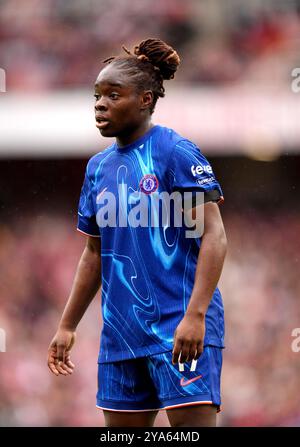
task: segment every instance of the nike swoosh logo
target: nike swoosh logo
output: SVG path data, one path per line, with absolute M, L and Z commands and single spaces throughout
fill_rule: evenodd
M 200 376 L 197 376 L 191 379 L 185 381 L 184 378 L 181 378 L 180 383 L 180 385 L 184 387 L 185 386 L 189 385 L 190 383 L 194 382 L 200 378 L 202 377 L 202 375 L 198 375 Z

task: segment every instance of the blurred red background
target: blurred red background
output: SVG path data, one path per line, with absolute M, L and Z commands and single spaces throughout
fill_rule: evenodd
M 275 0 L 250 2 L 236 1 L 197 0 L 153 2 L 147 0 L 115 1 L 3 0 L 0 4 L 0 66 L 5 69 L 7 77 L 6 93 L 0 93 L 0 325 L 6 332 L 6 352 L 0 352 L 0 426 L 104 426 L 103 413 L 95 408 L 97 361 L 101 325 L 100 294 L 96 297 L 79 326 L 72 359 L 77 366 L 72 377 L 55 377 L 48 371 L 46 363 L 47 350 L 69 293 L 78 260 L 86 239 L 76 231 L 77 204 L 87 159 L 106 145 L 94 128 L 92 88 L 103 59 L 117 52 L 123 43 L 128 47 L 149 36 L 158 36 L 176 47 L 182 59 L 182 65 L 154 116 L 154 121 L 177 127 L 176 113 L 183 107 L 188 113 L 180 131 L 197 143 L 211 162 L 224 191 L 225 201 L 221 208 L 229 243 L 228 253 L 220 284 L 225 305 L 226 327 L 222 388 L 223 404 L 217 423 L 224 426 L 300 426 L 299 389 L 300 354 L 291 351 L 292 330 L 300 325 L 300 278 L 299 274 L 300 232 L 299 176 L 300 168 L 300 136 L 297 121 L 300 95 L 291 90 L 291 71 L 299 62 L 300 1 Z M 168 426 L 166 415 L 161 411 L 154 425 Z

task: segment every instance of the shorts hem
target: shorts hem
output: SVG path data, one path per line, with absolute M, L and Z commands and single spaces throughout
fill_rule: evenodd
M 208 404 L 217 406 L 219 409 L 220 405 L 220 402 L 215 402 L 212 398 L 210 394 L 206 393 L 207 394 L 201 394 L 190 396 L 174 398 L 175 399 L 164 400 L 162 405 L 162 409 L 167 409 L 185 406 L 191 405 L 202 404 Z
M 182 407 L 191 406 L 202 404 L 206 404 L 213 405 L 213 402 L 211 401 L 204 401 L 200 400 L 202 401 L 197 401 L 182 403 L 171 405 L 166 406 L 162 408 L 162 409 L 166 410 L 174 408 L 178 408 Z
M 196 405 L 205 405 L 203 404 L 211 405 L 215 405 L 217 408 L 217 412 L 220 412 L 221 403 L 213 401 L 210 394 L 201 394 L 203 395 L 198 395 L 171 399 L 164 401 L 160 404 L 150 404 L 143 408 L 138 407 L 137 403 L 133 402 L 119 401 L 98 401 L 96 405 L 98 409 L 113 411 L 135 412 L 142 411 L 153 411 L 166 410 L 170 409 Z
M 221 412 L 221 406 L 213 403 L 212 401 L 197 401 L 195 402 L 191 402 L 179 404 L 171 406 L 155 408 L 147 409 L 121 409 L 109 408 L 106 406 L 95 405 L 97 409 L 99 409 L 116 412 L 141 412 L 154 411 L 167 410 L 175 408 L 180 408 L 188 406 L 201 405 L 205 404 L 214 405 L 217 407 L 217 413 Z
M 221 412 L 221 406 L 211 401 L 197 401 L 193 402 L 189 402 L 180 404 L 171 405 L 171 406 L 162 407 L 161 410 L 167 410 L 177 408 L 181 408 L 189 406 L 202 405 L 206 404 L 207 405 L 212 405 L 217 407 L 217 413 Z
M 117 412 L 139 412 L 154 411 L 158 411 L 162 409 L 161 407 L 157 408 L 148 408 L 140 409 L 142 408 L 133 409 L 115 408 L 119 406 L 118 404 L 120 404 L 118 401 L 116 405 L 110 403 L 109 405 L 106 404 L 96 405 L 96 408 L 99 409 Z

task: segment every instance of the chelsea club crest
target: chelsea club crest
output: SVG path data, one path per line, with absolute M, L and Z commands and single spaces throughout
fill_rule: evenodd
M 159 183 L 158 180 L 155 175 L 151 174 L 146 174 L 148 175 L 144 175 L 140 181 L 139 185 L 142 192 L 143 192 L 146 194 L 150 194 L 156 191 L 158 188 Z

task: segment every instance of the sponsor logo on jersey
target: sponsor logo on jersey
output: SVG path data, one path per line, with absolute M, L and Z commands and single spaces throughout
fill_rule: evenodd
M 212 167 L 209 165 L 201 166 L 203 165 L 196 165 L 198 166 L 192 165 L 191 167 L 191 171 L 194 177 L 197 175 L 202 175 L 204 173 L 212 174 Z
M 158 188 L 159 183 L 158 180 L 155 175 L 151 174 L 146 174 L 148 175 L 144 175 L 140 181 L 139 185 L 142 192 L 143 192 L 146 194 L 150 194 L 156 191 Z
M 183 387 L 188 385 L 194 382 L 202 377 L 202 375 L 199 375 L 193 378 L 188 380 L 184 380 L 184 378 L 181 378 L 180 383 L 181 386 Z
M 213 177 L 209 177 L 207 178 L 202 179 L 198 178 L 196 179 L 196 183 L 200 185 L 202 185 L 216 181 L 215 180 L 215 178 Z

